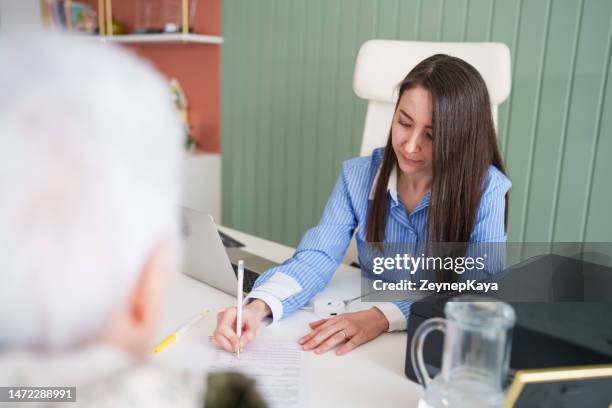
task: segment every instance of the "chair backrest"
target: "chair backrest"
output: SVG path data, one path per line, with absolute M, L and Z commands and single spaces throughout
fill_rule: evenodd
M 491 99 L 493 118 L 497 125 L 497 107 L 509 96 L 511 84 L 511 70 L 510 51 L 504 43 L 457 43 L 378 40 L 370 40 L 363 44 L 358 52 L 353 81 L 353 88 L 358 97 L 369 100 L 365 121 L 361 150 L 360 154 L 363 156 L 371 154 L 372 150 L 386 144 L 397 98 L 398 85 L 412 68 L 427 57 L 440 53 L 446 54 L 463 59 L 475 67 L 484 79 Z

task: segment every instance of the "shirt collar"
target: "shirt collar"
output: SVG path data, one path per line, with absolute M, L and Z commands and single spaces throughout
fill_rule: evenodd
M 397 175 L 397 166 L 394 166 L 390 174 L 389 179 L 387 186 L 387 190 L 394 202 L 393 205 L 398 205 Z M 424 195 L 421 200 L 414 209 L 412 213 L 414 213 L 428 206 L 430 199 L 430 191 L 428 190 Z M 369 195 L 369 200 L 373 200 L 375 192 L 375 188 L 379 177 L 382 166 L 382 162 L 379 166 L 372 185 Z
M 394 166 L 390 174 L 388 183 L 387 190 L 392 198 L 396 204 L 398 203 L 397 180 L 397 166 Z M 382 166 L 382 162 L 379 166 L 372 185 L 369 195 L 369 200 L 373 200 L 375 192 L 376 187 Z

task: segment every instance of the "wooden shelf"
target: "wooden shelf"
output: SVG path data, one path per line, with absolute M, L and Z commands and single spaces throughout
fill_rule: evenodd
M 196 34 L 169 33 L 167 34 L 161 33 L 159 34 L 132 34 L 108 36 L 98 36 L 97 38 L 102 42 L 135 43 L 190 43 L 213 44 L 223 44 L 223 37 L 210 35 Z

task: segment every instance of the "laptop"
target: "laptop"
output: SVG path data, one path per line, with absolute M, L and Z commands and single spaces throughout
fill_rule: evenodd
M 183 233 L 185 254 L 184 267 L 184 273 L 189 276 L 205 283 L 231 295 L 236 296 L 237 280 L 237 264 L 240 259 L 244 260 L 244 292 L 247 293 L 251 291 L 255 281 L 259 275 L 268 269 L 278 265 L 277 263 L 244 250 L 236 246 L 225 248 L 223 242 L 212 217 L 208 214 L 188 208 L 182 207 L 183 221 Z

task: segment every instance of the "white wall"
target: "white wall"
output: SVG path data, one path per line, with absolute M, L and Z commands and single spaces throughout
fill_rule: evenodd
M 4 32 L 25 27 L 37 26 L 42 28 L 42 20 L 40 6 L 40 0 L 0 0 L 0 32 Z
M 195 209 L 211 214 L 217 223 L 221 223 L 221 207 L 220 203 L 221 187 L 221 154 L 200 154 L 198 155 L 188 155 L 185 162 L 185 169 L 184 194 L 183 205 Z

